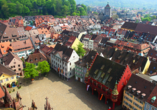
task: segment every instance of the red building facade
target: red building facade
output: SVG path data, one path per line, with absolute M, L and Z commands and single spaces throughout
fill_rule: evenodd
M 128 65 L 126 65 L 126 67 L 115 62 L 109 60 L 98 55 L 91 69 L 87 72 L 85 80 L 86 86 L 87 91 L 89 87 L 92 89 L 92 94 L 94 94 L 94 90 L 96 90 L 98 93 L 98 98 L 101 100 L 104 95 L 105 99 L 105 104 L 107 104 L 107 99 L 109 99 L 113 102 L 113 106 L 112 109 L 114 110 L 114 106 L 116 102 L 117 105 L 120 105 L 122 103 L 123 95 L 123 90 L 125 86 L 130 78 L 132 74 L 130 69 Z M 118 95 L 114 94 L 117 89 Z M 115 88 L 116 86 L 116 90 Z

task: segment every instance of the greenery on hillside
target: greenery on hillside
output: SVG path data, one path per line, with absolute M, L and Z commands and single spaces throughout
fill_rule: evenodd
M 106 6 L 106 5 L 108 1 L 110 5 L 115 7 L 119 7 L 134 8 L 142 8 L 151 9 L 149 8 L 154 9 L 156 9 L 157 3 L 157 2 L 153 0 L 148 0 L 150 1 L 146 0 L 76 0 L 76 3 L 79 4 L 83 3 L 83 4 L 91 6 Z
M 140 19 L 143 21 L 150 21 L 157 18 L 156 17 L 155 15 L 151 17 L 150 16 L 148 13 L 147 15 L 143 16 L 145 17 Z
M 75 0 L 0 0 L 0 18 L 5 19 L 9 17 L 18 15 L 22 16 L 33 15 L 31 16 L 38 15 L 52 15 L 56 17 L 63 17 L 67 15 L 71 15 L 76 16 L 74 15 L 82 16 L 87 14 L 87 8 L 86 6 L 82 4 L 82 6 L 78 8 L 77 9 Z

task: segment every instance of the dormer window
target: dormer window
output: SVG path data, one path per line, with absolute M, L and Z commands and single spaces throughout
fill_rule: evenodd
M 136 88 L 132 88 L 132 92 L 135 92 Z
M 156 96 L 153 96 L 151 99 L 151 103 L 154 103 L 156 99 Z
M 145 93 L 142 93 L 142 98 L 143 98 L 147 95 Z
M 133 86 L 130 85 L 128 85 L 128 89 L 129 89 Z
M 137 96 L 138 95 L 142 92 L 138 90 L 137 92 Z

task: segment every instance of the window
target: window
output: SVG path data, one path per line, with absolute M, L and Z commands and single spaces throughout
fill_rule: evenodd
M 125 96 L 124 98 L 132 103 L 132 100 Z
M 155 110 L 153 106 L 151 109 L 151 110 Z
M 9 81 L 8 77 L 7 79 L 6 77 L 5 81 Z
M 127 92 L 125 92 L 128 96 L 133 97 L 133 95 Z
M 71 63 L 70 64 L 71 66 Z
M 13 70 L 16 71 L 16 70 L 17 69 Z
M 21 69 L 22 68 L 19 68 L 19 72 Z
M 150 107 L 148 103 L 146 106 L 146 109 L 149 110 L 149 106 Z
M 11 79 L 14 79 L 14 76 L 12 76 Z
M 0 80 L 0 83 L 3 83 L 3 80 Z
M 13 63 L 16 64 L 16 62 Z
M 20 67 L 20 65 L 17 66 Z
M 71 67 L 70 70 L 71 72 Z

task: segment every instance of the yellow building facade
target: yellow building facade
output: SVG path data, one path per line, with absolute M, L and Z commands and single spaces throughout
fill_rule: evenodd
M 71 47 L 72 49 L 76 48 L 76 50 L 79 44 L 80 43 L 81 43 L 79 39 L 77 38 L 76 38 Z
M 125 90 L 124 89 L 123 99 L 122 106 L 126 106 L 125 107 L 130 109 L 128 110 L 144 110 L 145 101 L 144 103 L 143 101 L 139 99 L 135 96 L 131 94 Z
M 151 61 L 150 63 L 149 57 L 147 57 L 147 61 L 144 68 L 142 72 L 142 74 L 146 74 L 149 68 Z
M 11 85 L 12 83 L 16 83 L 17 81 L 16 74 L 14 75 L 10 75 L 6 73 L 2 73 L 0 77 L 0 81 L 1 85 L 6 86 L 9 84 Z
M 122 29 L 133 32 L 134 31 L 136 30 L 133 30 L 125 28 L 120 28 Z

